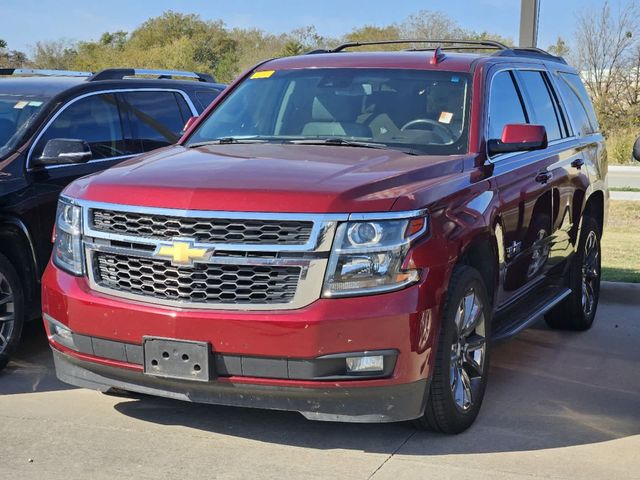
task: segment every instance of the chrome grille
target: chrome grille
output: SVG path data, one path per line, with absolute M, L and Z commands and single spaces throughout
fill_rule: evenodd
M 301 268 L 297 266 L 288 266 L 197 263 L 192 266 L 175 266 L 169 261 L 111 253 L 95 252 L 93 259 L 95 280 L 101 287 L 129 294 L 188 304 L 231 304 L 238 305 L 285 304 L 293 301 L 301 274 Z
M 313 227 L 313 222 L 300 220 L 225 219 L 215 218 L 182 217 L 144 213 L 92 209 L 89 216 L 94 231 L 146 238 L 167 240 L 175 238 L 190 238 L 203 243 L 226 244 L 268 245 L 303 245 L 309 240 Z

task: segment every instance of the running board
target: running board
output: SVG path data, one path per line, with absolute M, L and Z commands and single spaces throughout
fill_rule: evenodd
M 533 324 L 538 320 L 546 313 L 571 294 L 571 289 L 561 286 L 547 286 L 545 287 L 536 289 L 519 300 L 516 304 L 496 313 L 493 323 L 492 337 L 491 338 L 493 342 L 506 340 L 516 335 Z

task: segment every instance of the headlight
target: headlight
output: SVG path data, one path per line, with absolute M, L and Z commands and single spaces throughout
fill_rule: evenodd
M 75 275 L 81 275 L 84 273 L 83 262 L 81 233 L 82 219 L 82 211 L 80 207 L 69 202 L 68 200 L 61 198 L 58 204 L 56 219 L 53 255 L 53 260 L 55 265 L 64 270 Z
M 396 290 L 419 281 L 419 272 L 414 269 L 403 270 L 402 266 L 408 252 L 412 240 L 427 232 L 427 217 L 409 215 L 405 218 L 396 218 L 387 220 L 353 221 L 342 223 L 338 227 L 324 283 L 323 296 L 328 297 L 362 295 Z

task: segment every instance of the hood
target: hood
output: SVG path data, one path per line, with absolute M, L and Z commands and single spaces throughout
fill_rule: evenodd
M 412 185 L 423 185 L 430 180 L 462 171 L 464 156 L 411 156 L 398 151 L 322 145 L 260 144 L 230 144 L 190 148 L 174 146 L 137 157 L 97 174 L 76 181 L 66 189 L 65 194 L 75 198 L 111 203 L 182 209 L 255 212 L 326 213 L 386 211 L 391 209 L 396 199 L 410 191 Z

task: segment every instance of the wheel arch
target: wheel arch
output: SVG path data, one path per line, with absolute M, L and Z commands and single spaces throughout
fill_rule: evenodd
M 39 289 L 39 272 L 35 248 L 29 231 L 25 224 L 19 219 L 11 217 L 0 216 L 0 252 L 11 262 L 19 276 L 23 289 L 26 308 L 25 314 L 27 319 L 37 316 L 40 310 L 39 305 L 40 292 Z

